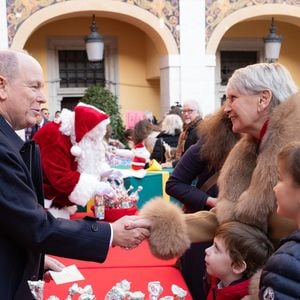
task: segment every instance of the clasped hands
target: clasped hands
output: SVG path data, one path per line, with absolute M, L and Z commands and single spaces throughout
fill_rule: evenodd
M 136 247 L 146 238 L 150 236 L 150 232 L 151 224 L 150 220 L 144 218 L 139 216 L 125 216 L 111 224 L 113 231 L 113 235 L 112 246 L 120 246 L 126 249 L 132 249 Z

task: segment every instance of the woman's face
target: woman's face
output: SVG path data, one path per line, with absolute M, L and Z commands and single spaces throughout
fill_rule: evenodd
M 300 211 L 300 187 L 294 182 L 293 178 L 286 168 L 284 160 L 279 160 L 278 165 L 278 181 L 273 190 L 274 190 L 277 202 L 277 213 L 280 215 L 297 221 L 297 217 Z
M 258 107 L 260 102 L 260 94 L 251 95 L 243 94 L 232 88 L 228 88 L 227 93 L 227 99 L 224 110 L 230 119 L 232 123 L 232 128 L 233 132 L 238 133 L 247 133 L 252 134 L 255 129 L 256 131 L 257 125 L 258 120 L 259 122 L 260 116 Z

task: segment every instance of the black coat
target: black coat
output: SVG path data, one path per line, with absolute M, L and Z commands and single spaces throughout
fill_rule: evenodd
M 163 145 L 163 142 L 167 143 L 170 147 L 174 148 L 178 147 L 177 146 L 180 133 L 179 130 L 175 135 L 171 135 L 164 132 L 162 132 L 156 137 L 156 141 L 151 154 L 150 159 L 154 159 L 158 161 L 159 163 L 163 163 L 166 162 L 165 153 L 165 149 Z
M 300 230 L 298 230 L 291 235 L 283 240 L 281 246 L 268 260 L 262 272 L 260 283 L 260 299 L 274 299 L 285 300 L 300 299 Z M 274 298 L 267 298 L 267 295 L 270 295 L 273 294 Z
M 206 161 L 200 158 L 200 151 L 202 144 L 201 139 L 198 138 L 198 142 L 187 150 L 181 158 L 173 171 L 166 184 L 166 193 L 177 199 L 184 204 L 185 208 L 193 212 L 210 208 L 206 206 L 206 201 L 209 196 L 213 197 L 217 197 L 218 193 L 217 185 L 213 185 L 208 191 L 207 193 L 199 189 L 215 172 L 214 170 L 208 171 Z
M 23 299 L 21 300 L 33 299 L 27 284 L 27 280 L 37 280 L 40 271 L 43 254 L 50 254 L 78 259 L 101 262 L 105 260 L 109 247 L 111 232 L 110 225 L 106 223 L 99 223 L 93 218 L 80 221 L 72 221 L 61 219 L 55 219 L 51 214 L 46 212 L 39 203 L 35 187 L 29 169 L 30 165 L 35 172 L 31 173 L 35 177 L 39 175 L 36 164 L 39 159 L 32 159 L 31 151 L 35 150 L 33 142 L 24 146 L 23 142 L 5 120 L 0 116 L 0 224 L 0 300 Z M 35 184 L 39 181 L 34 178 Z

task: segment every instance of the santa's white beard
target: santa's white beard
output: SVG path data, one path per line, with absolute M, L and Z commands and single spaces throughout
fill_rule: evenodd
M 93 140 L 87 137 L 82 139 L 78 145 L 81 148 L 82 152 L 78 160 L 78 171 L 81 173 L 85 173 L 93 175 L 100 179 L 102 173 L 111 168 L 106 161 L 105 154 L 105 147 L 102 139 L 98 138 L 97 140 Z

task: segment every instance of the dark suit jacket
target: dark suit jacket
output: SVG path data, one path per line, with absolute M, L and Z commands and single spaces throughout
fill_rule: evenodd
M 101 262 L 105 260 L 109 247 L 111 232 L 109 223 L 98 223 L 94 218 L 78 221 L 72 221 L 61 219 L 56 219 L 50 214 L 44 211 L 43 207 L 38 204 L 36 190 L 28 166 L 31 166 L 36 171 L 36 158 L 29 161 L 32 156 L 28 151 L 33 151 L 34 143 L 24 145 L 23 142 L 5 120 L 0 115 L 0 242 L 0 300 L 22 299 L 23 300 L 32 299 L 26 280 L 37 280 L 40 268 L 41 257 L 45 253 L 78 259 Z

